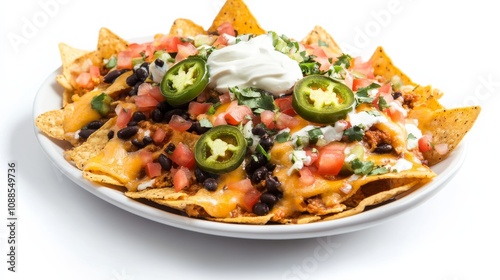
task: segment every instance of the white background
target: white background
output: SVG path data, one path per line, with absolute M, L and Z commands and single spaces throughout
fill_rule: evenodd
M 92 50 L 95 46 L 99 27 L 106 26 L 124 38 L 134 38 L 169 32 L 172 21 L 178 17 L 190 18 L 207 29 L 224 0 L 143 1 L 121 1 L 27 0 L 2 2 L 0 9 L 1 28 L 0 175 L 0 279 L 103 279 L 107 280 L 174 279 L 423 279 L 431 280 L 500 279 L 498 263 L 500 249 L 499 212 L 500 185 L 498 181 L 498 131 L 500 80 L 499 15 L 493 1 L 419 1 L 389 0 L 367 1 L 246 1 L 263 28 L 300 39 L 317 24 L 329 31 L 346 52 L 368 58 L 378 45 L 383 45 L 395 63 L 417 83 L 430 84 L 446 92 L 442 102 L 448 106 L 479 104 L 483 110 L 475 126 L 465 139 L 468 149 L 466 160 L 455 178 L 439 194 L 412 210 L 373 228 L 332 237 L 277 241 L 236 239 L 195 233 L 159 224 L 124 211 L 97 198 L 70 181 L 55 169 L 38 144 L 34 134 L 32 107 L 37 90 L 47 76 L 60 65 L 57 43 L 64 42 L 75 47 Z M 7 162 L 17 162 L 17 273 L 7 272 L 7 239 L 10 234 L 7 227 Z M 330 250 L 317 254 L 323 243 L 330 242 Z

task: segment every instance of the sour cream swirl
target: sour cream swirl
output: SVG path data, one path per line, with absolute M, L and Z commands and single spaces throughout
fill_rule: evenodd
M 264 34 L 253 38 L 247 41 L 242 41 L 238 43 L 213 51 L 208 58 L 207 63 L 210 75 L 209 86 L 220 92 L 227 92 L 230 87 L 237 86 L 241 88 L 253 87 L 267 91 L 274 95 L 278 95 L 289 92 L 297 81 L 303 77 L 302 72 L 297 62 L 282 53 L 275 50 L 272 44 L 272 39 L 271 35 Z

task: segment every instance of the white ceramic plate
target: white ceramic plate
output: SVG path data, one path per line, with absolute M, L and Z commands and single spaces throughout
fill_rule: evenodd
M 60 141 L 55 141 L 46 136 L 35 126 L 36 135 L 41 147 L 59 170 L 70 179 L 83 188 L 100 198 L 114 205 L 132 213 L 157 222 L 191 231 L 221 236 L 254 239 L 292 239 L 318 237 L 345 233 L 364 229 L 379 224 L 404 212 L 420 204 L 441 190 L 459 169 L 464 160 L 466 152 L 466 143 L 460 144 L 449 158 L 432 168 L 438 175 L 433 181 L 423 187 L 400 199 L 387 204 L 353 216 L 336 220 L 300 225 L 252 225 L 230 224 L 209 221 L 191 218 L 143 204 L 128 198 L 122 193 L 113 189 L 96 185 L 82 178 L 81 171 L 76 168 L 64 159 L 63 154 L 64 143 Z M 34 118 L 44 112 L 60 108 L 62 103 L 61 98 L 62 90 L 55 80 L 56 75 L 61 71 L 57 68 L 44 82 L 40 88 L 35 100 L 33 110 Z

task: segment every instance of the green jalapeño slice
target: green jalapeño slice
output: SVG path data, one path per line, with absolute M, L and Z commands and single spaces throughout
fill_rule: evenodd
M 313 122 L 323 124 L 333 123 L 346 117 L 347 113 L 351 111 L 355 100 L 353 92 L 345 85 L 330 78 L 322 75 L 311 75 L 303 78 L 296 83 L 293 93 L 292 105 L 295 111 L 304 119 Z
M 196 143 L 194 151 L 195 153 L 195 160 L 199 168 L 211 173 L 220 174 L 234 170 L 242 164 L 246 153 L 247 145 L 246 140 L 240 130 L 236 127 L 229 125 L 221 125 L 212 128 L 201 136 Z
M 175 106 L 179 106 L 189 102 L 195 98 L 204 90 L 208 83 L 209 79 L 208 69 L 205 60 L 199 57 L 190 57 L 181 61 L 169 68 L 162 79 L 160 87 L 162 94 L 170 105 Z

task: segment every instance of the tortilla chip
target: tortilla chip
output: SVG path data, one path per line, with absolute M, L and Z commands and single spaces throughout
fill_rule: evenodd
M 195 23 L 192 20 L 181 18 L 177 19 L 176 19 L 171 27 L 169 34 L 169 36 L 191 37 L 202 34 L 207 34 L 207 31 L 201 26 Z
M 127 78 L 133 74 L 133 71 L 129 71 L 124 73 L 115 79 L 115 80 L 109 87 L 104 90 L 105 93 L 112 98 L 114 98 L 122 92 L 131 88 L 126 82 Z
M 262 225 L 266 224 L 270 221 L 273 216 L 273 214 L 266 214 L 268 215 L 258 216 L 243 216 L 239 217 L 223 218 L 207 218 L 208 220 L 227 223 L 248 224 L 258 225 Z
M 411 79 L 398 68 L 394 65 L 392 61 L 389 57 L 385 52 L 383 48 L 379 46 L 373 54 L 370 60 L 374 68 L 374 72 L 375 76 L 380 76 L 384 78 L 389 81 L 395 76 L 399 76 L 404 85 L 416 85 Z
M 99 32 L 97 50 L 101 59 L 107 59 L 114 55 L 118 54 L 119 52 L 124 50 L 128 48 L 128 42 L 117 35 L 108 29 L 106 28 L 101 28 Z
M 119 186 L 123 186 L 122 182 L 116 179 L 105 174 L 98 174 L 91 172 L 84 171 L 82 174 L 83 178 L 87 180 L 95 183 L 101 185 L 108 185 Z
M 456 147 L 461 141 L 466 134 L 472 127 L 476 120 L 481 110 L 480 106 L 472 106 L 459 108 L 437 110 L 432 114 L 431 121 L 421 124 L 420 128 L 423 134 L 430 133 L 432 136 L 432 141 L 434 145 L 441 144 L 448 144 L 448 152 L 445 154 L 440 154 L 433 149 L 433 150 L 423 153 L 424 158 L 428 161 L 429 165 L 434 165 L 445 159 Z
M 320 26 L 315 26 L 313 30 L 300 42 L 307 45 L 314 45 L 323 46 L 329 52 L 336 57 L 341 56 L 343 52 L 340 47 L 333 38 L 325 29 Z
M 355 207 L 350 209 L 327 217 L 322 220 L 333 220 L 350 216 L 363 212 L 366 208 L 366 207 L 380 204 L 389 200 L 409 190 L 415 186 L 419 182 L 413 182 L 408 184 L 385 191 L 380 192 L 371 196 L 369 196 L 364 199 Z
M 65 155 L 66 159 L 73 162 L 78 169 L 82 170 L 85 163 L 91 158 L 97 155 L 105 146 L 108 141 L 109 141 L 108 134 L 110 130 L 116 122 L 116 118 L 114 118 L 109 120 L 100 128 L 89 136 L 86 141 L 82 144 L 66 152 Z
M 40 115 L 36 119 L 36 126 L 44 133 L 53 138 L 60 140 L 64 140 L 64 131 L 63 127 L 64 117 L 64 112 L 61 108 L 60 110 L 54 110 L 46 112 Z
M 62 64 L 62 75 L 67 79 L 65 80 L 70 81 L 71 77 L 71 73 L 70 69 L 74 61 L 80 57 L 88 53 L 88 51 L 83 50 L 75 48 L 72 47 L 64 43 L 61 43 L 58 45 Z
M 228 22 L 232 24 L 238 35 L 247 34 L 253 34 L 258 35 L 266 33 L 264 29 L 259 25 L 256 19 L 252 14 L 246 4 L 241 0 L 227 0 L 213 21 L 211 26 L 208 30 L 209 33 L 216 33 L 219 26 L 224 23 Z

